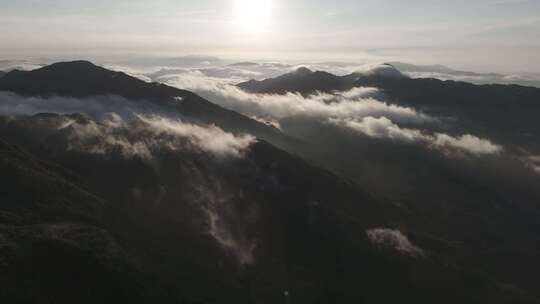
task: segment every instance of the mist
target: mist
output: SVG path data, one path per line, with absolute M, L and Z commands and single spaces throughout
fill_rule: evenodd
M 138 157 L 142 159 L 151 160 L 154 154 L 162 149 L 173 151 L 195 149 L 211 154 L 218 158 L 239 157 L 256 141 L 254 137 L 249 135 L 235 135 L 228 133 L 213 125 L 197 125 L 178 114 L 173 110 L 142 101 L 133 102 L 118 96 L 100 96 L 84 99 L 60 97 L 45 98 L 35 97 L 22 97 L 12 93 L 0 92 L 0 115 L 11 117 L 19 117 L 30 116 L 42 113 L 69 114 L 60 118 L 60 122 L 56 120 L 53 125 L 44 125 L 50 128 L 49 132 L 57 132 L 66 133 L 69 140 L 68 148 L 81 152 L 105 155 L 117 150 L 125 157 Z M 74 119 L 68 115 L 74 113 L 85 115 L 89 120 Z

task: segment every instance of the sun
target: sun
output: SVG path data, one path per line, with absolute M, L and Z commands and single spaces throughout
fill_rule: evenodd
M 235 21 L 236 26 L 242 33 L 259 34 L 269 31 L 272 15 L 272 0 L 235 0 L 235 8 L 236 12 Z

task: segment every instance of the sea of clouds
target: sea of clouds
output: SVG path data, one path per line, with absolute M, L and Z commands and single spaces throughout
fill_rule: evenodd
M 245 65 L 235 65 L 234 69 L 246 69 L 245 73 L 224 73 L 232 69 L 228 66 L 216 74 L 217 68 L 213 68 L 210 74 L 207 69 L 162 69 L 141 75 L 141 78 L 164 83 L 180 88 L 192 91 L 215 103 L 281 129 L 281 120 L 297 117 L 309 118 L 324 124 L 336 126 L 356 132 L 360 135 L 380 139 L 384 139 L 406 143 L 416 143 L 431 149 L 441 151 L 449 155 L 454 153 L 473 155 L 491 154 L 495 155 L 503 152 L 503 147 L 489 140 L 470 134 L 447 134 L 430 130 L 441 123 L 438 118 L 429 116 L 412 108 L 392 104 L 384 100 L 384 96 L 377 88 L 361 87 L 342 92 L 312 94 L 306 97 L 296 93 L 289 93 L 281 95 L 247 93 L 235 85 L 250 78 L 238 76 L 242 74 L 248 76 L 255 73 L 263 78 L 269 76 L 254 63 Z M 371 64 L 362 66 L 337 66 L 343 75 L 353 71 L 366 74 L 377 72 L 394 75 L 400 72 L 381 69 L 381 65 Z M 298 68 L 297 66 L 284 66 L 278 66 L 282 74 Z M 309 68 L 325 69 L 324 64 Z
M 441 130 L 440 126 L 449 122 L 437 117 L 431 117 L 415 109 L 393 104 L 385 100 L 384 95 L 375 88 L 355 88 L 347 92 L 321 93 L 308 96 L 292 93 L 281 95 L 253 94 L 240 90 L 236 84 L 252 79 L 260 80 L 274 77 L 294 71 L 302 66 L 315 70 L 323 70 L 338 75 L 345 75 L 356 72 L 366 74 L 380 71 L 394 75 L 396 71 L 380 70 L 381 65 L 374 63 L 360 63 L 356 64 L 335 62 L 317 63 L 249 62 L 238 62 L 211 57 L 190 56 L 159 61 L 139 62 L 135 61 L 105 65 L 108 68 L 122 71 L 146 81 L 162 82 L 172 86 L 192 91 L 217 104 L 287 132 L 282 126 L 282 121 L 298 117 L 307 118 L 325 125 L 341 128 L 365 137 L 417 145 L 449 155 L 466 155 L 473 156 L 502 154 L 505 148 L 492 140 L 464 132 L 446 132 Z M 65 113 L 79 112 L 82 107 L 86 115 L 96 118 L 104 113 L 117 113 L 123 118 L 135 119 L 134 113 L 154 113 L 161 111 L 150 104 L 137 105 L 146 109 L 132 109 L 127 102 L 118 97 L 109 97 L 106 103 L 57 98 L 47 101 L 46 105 L 39 99 L 26 98 L 24 103 L 13 104 L 18 99 L 1 93 L 0 97 L 5 101 L 0 105 L 0 113 L 14 114 L 48 112 Z M 500 75 L 493 74 L 482 74 L 457 71 L 441 66 L 419 66 L 397 63 L 391 63 L 409 77 L 433 77 L 448 79 L 465 80 L 469 77 L 478 78 L 478 83 Z M 537 168 L 536 163 L 527 158 L 527 166 L 532 169 Z M 26 67 L 39 67 L 40 65 L 25 61 Z M 506 79 L 519 79 L 510 75 L 506 75 Z M 534 75 L 529 75 L 527 80 L 535 80 Z M 168 117 L 166 111 L 158 115 Z

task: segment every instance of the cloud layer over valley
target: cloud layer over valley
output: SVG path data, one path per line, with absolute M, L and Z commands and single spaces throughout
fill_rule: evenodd
M 432 148 L 450 152 L 455 150 L 477 155 L 486 154 L 497 154 L 503 151 L 501 146 L 497 145 L 486 139 L 482 139 L 469 134 L 456 137 L 440 133 L 435 133 L 432 135 L 425 134 L 418 130 L 402 128 L 385 117 L 376 118 L 372 117 L 365 117 L 360 121 L 352 119 L 347 120 L 331 119 L 331 122 L 337 125 L 342 126 L 374 138 L 388 139 L 398 141 L 410 143 L 419 142 L 423 143 Z
M 133 102 L 119 96 L 100 96 L 82 99 L 59 97 L 46 98 L 32 97 L 23 97 L 10 93 L 0 92 L 0 115 L 11 117 L 30 116 L 42 113 L 68 114 L 52 121 L 52 124 L 43 123 L 44 130 L 50 133 L 59 132 L 68 138 L 68 149 L 76 150 L 80 152 L 106 155 L 115 151 L 126 157 L 136 157 L 147 160 L 151 160 L 154 154 L 164 150 L 173 151 L 190 150 L 208 153 L 219 158 L 228 157 L 240 157 L 255 141 L 255 137 L 248 135 L 235 135 L 228 133 L 213 125 L 204 126 L 189 122 L 175 112 L 173 108 L 169 109 L 139 101 Z M 69 115 L 75 113 L 85 115 L 88 119 L 79 116 Z
M 436 118 L 422 113 L 412 108 L 390 104 L 384 101 L 384 96 L 378 89 L 365 87 L 357 87 L 345 92 L 319 93 L 307 97 L 294 93 L 289 93 L 282 95 L 260 94 L 253 94 L 245 92 L 223 79 L 208 77 L 199 72 L 185 70 L 180 73 L 175 72 L 168 75 L 161 75 L 156 79 L 177 87 L 194 91 L 203 97 L 222 106 L 276 126 L 280 126 L 283 119 L 306 118 L 316 121 L 324 125 L 331 125 L 354 131 L 361 135 L 373 138 L 391 140 L 410 144 L 415 143 L 450 154 L 454 152 L 460 153 L 464 152 L 470 155 L 497 154 L 504 150 L 501 146 L 487 139 L 480 138 L 471 134 L 462 134 L 452 135 L 437 131 L 445 123 Z M 370 66 L 376 70 L 379 66 Z M 364 70 L 364 74 L 370 71 Z

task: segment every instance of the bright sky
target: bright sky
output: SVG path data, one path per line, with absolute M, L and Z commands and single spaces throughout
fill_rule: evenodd
M 392 56 L 419 63 L 442 63 L 485 70 L 516 70 L 540 72 L 540 0 L 282 0 L 0 0 L 0 55 L 54 53 L 58 55 L 71 50 L 102 52 L 130 52 L 172 54 L 218 54 L 248 58 L 313 58 L 326 59 Z

